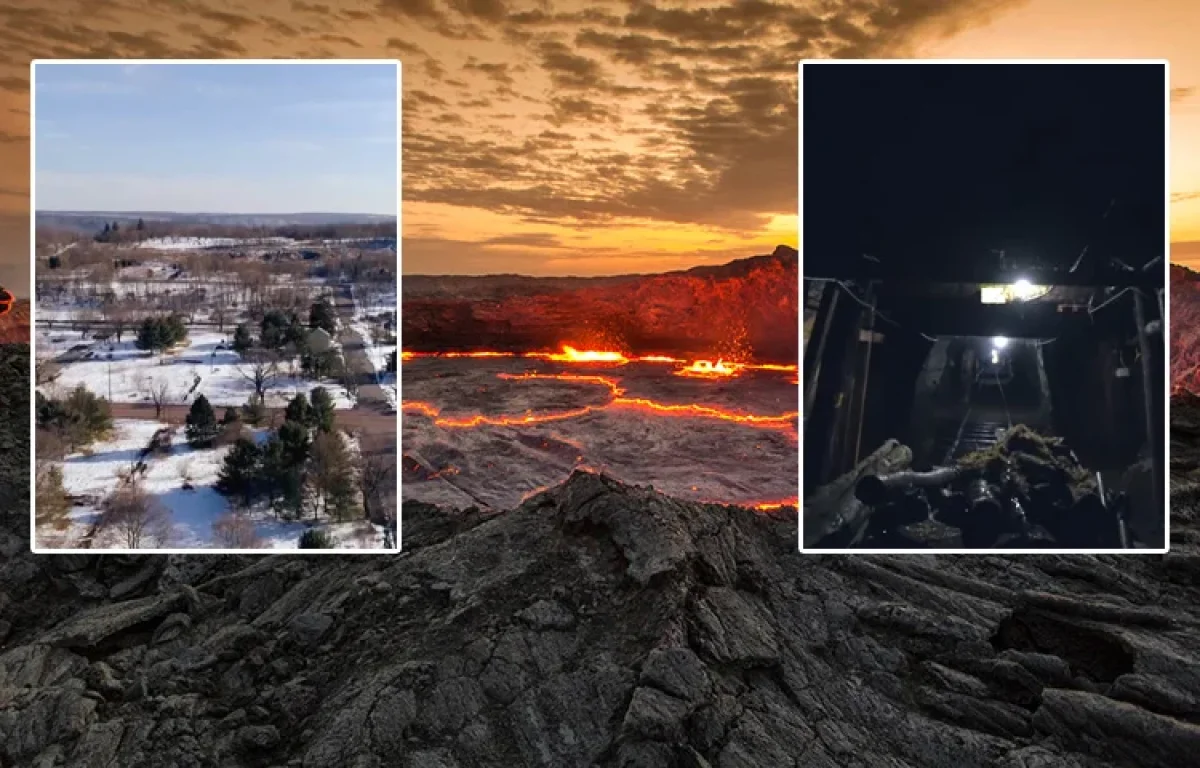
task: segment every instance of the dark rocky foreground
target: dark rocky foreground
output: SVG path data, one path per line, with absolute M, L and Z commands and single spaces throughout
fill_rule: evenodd
M 1200 749 L 1200 521 L 1195 510 L 1180 508 L 1175 521 L 1177 551 L 1167 556 L 1086 557 L 800 556 L 795 518 L 683 503 L 585 473 L 499 516 L 447 515 L 428 505 L 406 504 L 403 554 L 348 557 L 208 557 L 31 556 L 21 520 L 8 516 L 0 540 L 0 766 L 423 766 L 662 766 L 730 768 L 806 766 L 1009 766 L 1195 766 Z

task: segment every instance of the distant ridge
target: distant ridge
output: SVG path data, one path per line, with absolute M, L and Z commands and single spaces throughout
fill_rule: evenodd
M 36 213 L 36 226 L 92 233 L 99 230 L 106 224 L 115 221 L 121 224 L 134 223 L 140 218 L 149 223 L 164 223 L 178 225 L 201 225 L 255 227 L 322 226 L 354 224 L 376 224 L 396 221 L 396 216 L 388 214 L 303 212 L 289 213 L 223 213 L 219 212 L 189 213 L 154 211 L 49 211 L 41 210 Z
M 0 344 L 28 344 L 30 339 L 31 316 L 29 299 L 18 298 L 13 303 L 11 311 L 0 316 Z
M 404 303 L 402 317 L 405 349 L 436 352 L 492 350 L 522 352 L 557 348 L 564 343 L 584 344 L 607 349 L 615 347 L 633 354 L 710 357 L 794 365 L 799 340 L 798 255 L 794 248 L 780 246 L 770 254 L 738 259 L 724 264 L 653 274 L 594 277 L 525 277 L 514 275 L 460 276 L 405 276 L 401 285 Z
M 780 261 L 786 265 L 798 261 L 798 250 L 786 245 L 778 245 L 771 254 L 739 258 L 719 265 L 704 265 L 684 269 L 653 273 L 626 273 L 615 275 L 589 276 L 534 276 L 517 273 L 493 273 L 482 275 L 412 274 L 403 275 L 405 280 L 412 278 L 419 280 L 489 281 L 504 280 L 539 281 L 546 284 L 571 282 L 596 284 L 615 283 L 648 277 L 684 275 L 706 277 L 724 277 L 745 275 L 768 262 Z

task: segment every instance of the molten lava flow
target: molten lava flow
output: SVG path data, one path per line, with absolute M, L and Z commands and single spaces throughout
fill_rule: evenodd
M 790 412 L 774 416 L 765 416 L 726 410 L 718 407 L 698 404 L 664 404 L 650 399 L 625 397 L 623 388 L 612 378 L 597 375 L 525 372 L 520 374 L 499 373 L 496 377 L 507 380 L 552 380 L 600 385 L 609 389 L 612 399 L 606 405 L 588 406 L 574 409 L 541 413 L 528 412 L 518 416 L 476 414 L 472 416 L 455 418 L 440 416 L 440 410 L 430 404 L 418 401 L 403 402 L 403 410 L 421 413 L 434 419 L 436 425 L 448 428 L 465 428 L 485 425 L 500 426 L 518 426 L 570 419 L 611 408 L 639 410 L 657 415 L 716 419 L 758 428 L 794 431 L 799 412 Z
M 709 378 L 730 377 L 738 375 L 745 366 L 737 363 L 727 363 L 719 359 L 715 364 L 709 360 L 696 360 L 689 366 L 676 370 L 674 375 L 701 378 Z
M 563 345 L 561 353 L 546 354 L 546 359 L 562 362 L 603 362 L 625 364 L 630 360 L 622 354 L 614 351 L 579 350 L 569 345 Z
M 636 398 L 616 397 L 610 404 L 614 407 L 642 410 L 658 414 L 716 419 L 762 428 L 781 429 L 789 430 L 794 429 L 794 423 L 798 416 L 798 412 L 790 412 L 775 416 L 765 416 L 728 411 L 718 407 L 695 404 L 664 404 L 644 398 Z
M 745 364 L 746 369 L 756 370 L 786 372 L 798 372 L 798 366 L 794 365 L 768 364 Z
M 439 415 L 440 411 L 437 407 L 429 403 L 420 401 L 402 401 L 402 410 L 412 412 L 420 413 L 435 419 Z
M 798 508 L 799 504 L 798 498 L 791 498 L 779 501 L 772 501 L 752 503 L 745 505 L 757 511 L 774 511 L 786 508 Z
M 518 416 L 502 415 L 492 416 L 477 414 L 467 417 L 442 417 L 439 409 L 428 403 L 416 401 L 407 401 L 402 404 L 403 410 L 420 413 L 433 419 L 435 425 L 447 428 L 469 428 L 487 425 L 492 426 L 519 426 L 563 420 L 580 417 L 598 409 L 590 406 L 564 411 L 542 413 L 540 414 L 530 411 Z
M 519 374 L 497 373 L 496 377 L 505 380 L 552 380 L 595 384 L 607 387 L 615 398 L 623 394 L 625 390 L 621 388 L 616 380 L 607 377 L 596 375 L 561 373 L 556 374 L 531 372 L 527 372 Z
M 515 353 L 495 351 L 473 351 L 471 352 L 456 352 L 438 353 L 438 356 L 450 358 L 503 358 L 516 356 Z
M 737 376 L 743 370 L 783 372 L 798 372 L 798 365 L 737 363 L 718 359 L 715 363 L 708 359 L 687 360 L 665 355 L 652 355 L 629 357 L 620 352 L 609 350 L 587 350 L 564 344 L 560 351 L 535 351 L 522 353 L 490 350 L 445 352 L 424 352 L 402 351 L 401 360 L 427 357 L 450 358 L 524 358 L 541 359 L 563 363 L 609 363 L 621 365 L 632 363 L 671 364 L 685 364 L 684 368 L 674 371 L 676 375 L 703 378 L 717 378 Z
M 650 355 L 635 358 L 635 362 L 658 363 L 677 363 L 682 361 L 677 358 L 661 355 Z

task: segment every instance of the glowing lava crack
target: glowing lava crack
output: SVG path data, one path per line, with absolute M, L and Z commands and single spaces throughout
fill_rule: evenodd
M 553 374 L 528 372 L 521 374 L 497 373 L 498 378 L 510 380 L 551 380 L 599 385 L 608 388 L 611 394 L 611 400 L 604 405 L 588 406 L 566 410 L 537 413 L 530 411 L 520 415 L 499 415 L 493 416 L 478 414 L 462 417 L 442 417 L 440 409 L 430 403 L 418 401 L 403 401 L 403 411 L 421 414 L 432 418 L 436 425 L 446 428 L 468 428 L 486 425 L 497 426 L 519 426 L 572 419 L 608 409 L 625 409 L 666 416 L 717 419 L 757 428 L 772 429 L 788 432 L 794 439 L 798 412 L 794 411 L 778 415 L 759 415 L 726 410 L 718 407 L 693 403 L 679 404 L 667 404 L 644 398 L 626 397 L 624 389 L 614 379 L 597 375 L 561 373 Z

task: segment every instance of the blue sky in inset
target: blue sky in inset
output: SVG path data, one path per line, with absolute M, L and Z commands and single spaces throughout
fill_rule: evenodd
M 320 212 L 394 214 L 397 206 L 397 67 L 392 64 L 188 63 L 184 64 L 38 63 L 34 82 L 35 189 L 37 210 L 154 211 L 240 213 Z

